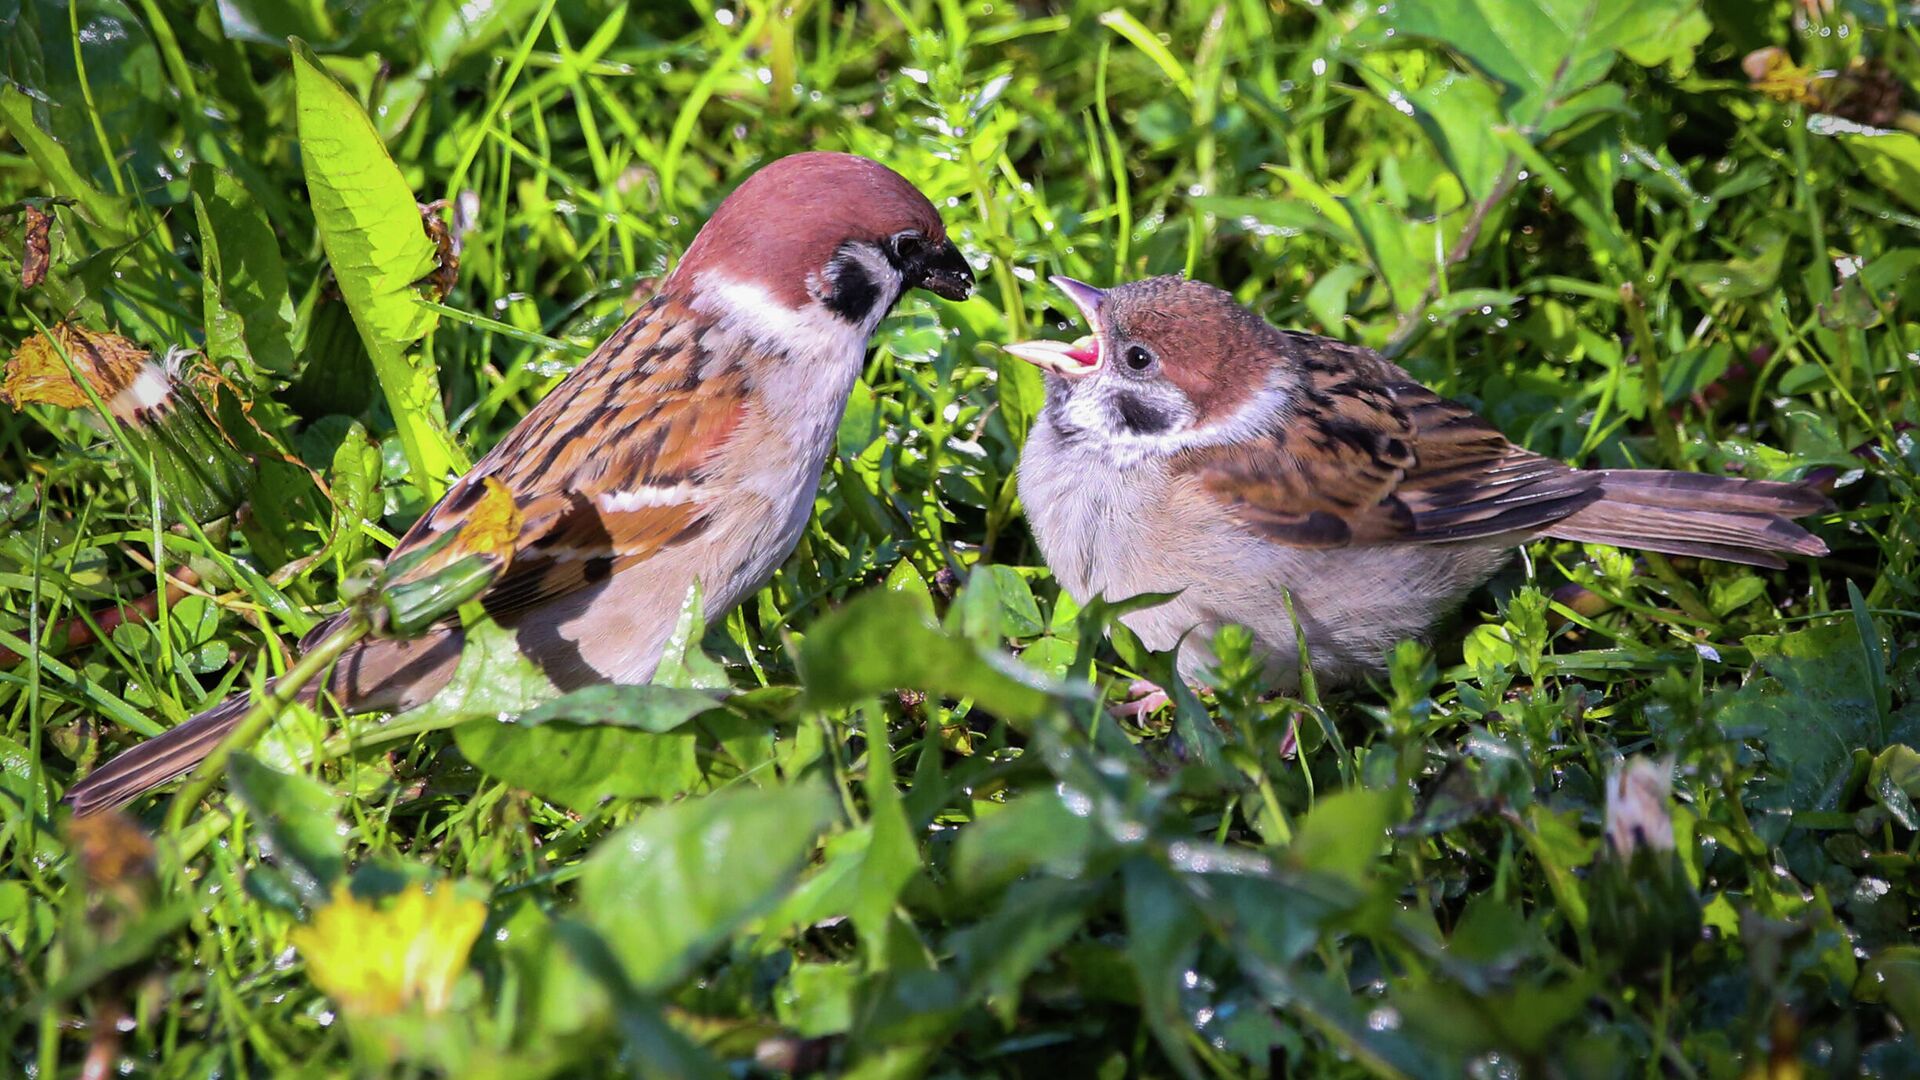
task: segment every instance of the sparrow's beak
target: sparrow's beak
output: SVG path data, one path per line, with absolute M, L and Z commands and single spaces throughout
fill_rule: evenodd
M 971 268 L 950 240 L 936 248 L 932 248 L 911 267 L 907 268 L 906 279 L 910 287 L 924 288 L 943 298 L 956 301 L 967 300 L 975 283 Z
M 1092 373 L 1100 367 L 1102 353 L 1098 337 L 1105 294 L 1102 290 L 1070 278 L 1055 276 L 1050 279 L 1077 307 L 1090 328 L 1096 332 L 1069 343 L 1041 340 L 1016 343 L 1004 346 L 1006 352 L 1065 378 L 1078 378 Z

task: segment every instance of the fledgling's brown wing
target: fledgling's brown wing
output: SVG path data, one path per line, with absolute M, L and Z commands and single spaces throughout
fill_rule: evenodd
M 1298 382 L 1261 436 L 1234 444 L 1184 453 L 1176 467 L 1249 529 L 1278 544 L 1325 549 L 1356 544 L 1448 542 L 1531 532 L 1568 515 L 1601 497 L 1597 478 L 1517 447 L 1465 406 L 1439 397 L 1372 351 L 1309 335 L 1285 334 L 1288 365 Z

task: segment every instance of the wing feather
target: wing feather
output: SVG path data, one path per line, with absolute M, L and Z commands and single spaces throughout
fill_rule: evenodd
M 1176 467 L 1248 528 L 1275 542 L 1312 549 L 1389 542 L 1451 542 L 1527 532 L 1565 517 L 1601 497 L 1595 477 L 1518 447 L 1464 405 L 1442 398 L 1369 350 L 1314 340 L 1310 358 L 1291 369 L 1299 381 L 1256 438 L 1187 452 Z
M 596 583 L 703 533 L 715 502 L 704 490 L 717 457 L 745 420 L 750 396 L 746 364 L 717 361 L 691 329 L 707 320 L 679 301 L 662 295 L 641 310 L 573 372 L 409 530 L 388 558 L 404 554 L 465 523 L 485 477 L 497 478 L 513 494 L 524 521 L 510 569 L 480 598 L 490 613 L 503 618 Z

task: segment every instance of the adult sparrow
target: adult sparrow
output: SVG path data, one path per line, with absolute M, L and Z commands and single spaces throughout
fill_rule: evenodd
M 974 279 L 931 202 L 904 179 L 877 162 L 839 153 L 811 152 L 783 158 L 755 173 L 722 202 L 658 292 L 545 398 L 419 520 L 388 556 L 389 564 L 463 524 L 491 480 L 511 491 L 524 519 L 509 570 L 480 597 L 487 612 L 516 635 L 517 646 L 561 688 L 596 682 L 639 683 L 650 678 L 691 585 L 699 581 L 709 617 L 721 615 L 762 585 L 792 550 L 808 521 L 820 475 L 872 333 L 907 289 L 919 287 L 954 301 L 968 297 Z M 344 711 L 402 710 L 426 702 L 446 683 L 460 654 L 463 632 L 450 621 L 410 640 L 368 638 L 349 649 L 324 684 Z M 244 693 L 116 757 L 74 786 L 66 796 L 80 814 L 115 806 L 194 767 L 248 711 Z M 323 622 L 302 644 L 308 648 L 339 623 Z
M 1071 344 L 1037 340 L 1006 347 L 1045 371 L 1046 398 L 1019 465 L 1019 490 L 1032 530 L 1055 577 L 1077 601 L 1174 592 L 1169 602 L 1121 618 L 1154 651 L 1180 648 L 1179 671 L 1193 681 L 1211 660 L 1207 647 L 1222 624 L 1251 629 L 1274 680 L 1285 690 L 1298 686 L 1298 641 L 1282 592 L 1289 592 L 1316 677 L 1333 684 L 1378 671 L 1396 641 L 1423 638 L 1508 559 L 1514 547 L 1543 536 L 1779 568 L 1782 554 L 1825 555 L 1827 546 L 1789 519 L 1822 510 L 1826 498 L 1809 486 L 1666 471 L 1577 469 L 1518 447 L 1461 403 L 1443 399 L 1372 351 L 1314 335 L 1278 330 L 1213 286 L 1162 276 L 1105 290 L 1055 277 L 1095 333 Z

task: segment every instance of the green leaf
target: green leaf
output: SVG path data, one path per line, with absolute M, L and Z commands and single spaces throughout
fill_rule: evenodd
M 625 685 L 603 684 L 582 688 L 521 715 L 518 722 L 529 727 L 551 722 L 615 726 L 663 734 L 677 729 L 694 717 L 720 707 L 719 695 L 705 691 L 657 685 Z
M 911 599 L 920 610 L 925 618 L 931 620 L 935 615 L 935 608 L 930 590 L 924 578 L 913 564 L 908 559 L 901 559 L 888 574 L 884 584 L 887 590 Z
M 997 372 L 996 386 L 1002 414 L 1016 443 L 1023 444 L 1044 403 L 1045 397 L 1044 378 L 1037 367 L 1001 351 L 996 358 Z
M 1887 748 L 1873 759 L 1868 775 L 1868 791 L 1892 816 L 1901 826 L 1909 830 L 1920 830 L 1920 812 L 1916 812 L 1912 797 L 1920 794 L 1920 752 L 1902 743 Z
M 335 450 L 328 476 L 334 511 L 333 531 L 317 561 L 335 557 L 345 567 L 355 567 L 365 556 L 369 541 L 364 526 L 378 520 L 382 510 L 380 484 L 382 464 L 378 445 L 369 439 L 365 429 L 358 421 L 353 421 Z
M 1459 53 L 1482 72 L 1506 87 L 1507 115 L 1524 128 L 1540 125 L 1553 103 L 1563 102 L 1602 79 L 1622 52 L 1641 65 L 1685 64 L 1711 27 L 1697 10 L 1697 0 L 1650 0 L 1644 3 L 1618 4 L 1595 0 L 1403 0 L 1392 7 L 1391 19 L 1398 32 L 1435 41 Z
M 438 317 L 420 303 L 413 283 L 432 271 L 437 253 L 425 231 L 414 196 L 358 101 L 326 72 L 304 41 L 291 41 L 301 159 L 321 240 L 338 286 L 363 340 L 392 413 L 417 486 L 434 496 L 443 491 L 449 476 L 466 471 L 466 462 L 447 430 L 436 370 L 429 357 L 410 361 L 406 349 L 430 331 Z
M 1002 1023 L 1011 1027 L 1017 1019 L 1020 993 L 1024 981 L 1082 926 L 1101 893 L 1086 883 L 1044 879 L 1019 883 L 984 919 L 947 939 L 962 979 L 974 994 L 984 994 Z
M 702 782 L 698 734 L 689 728 L 662 733 L 615 726 L 547 722 L 537 726 L 479 718 L 455 728 L 455 740 L 462 754 L 485 773 L 575 811 L 586 812 L 608 799 L 667 799 L 688 793 Z
M 1473 202 L 1487 197 L 1494 191 L 1509 156 L 1493 132 L 1488 119 L 1498 115 L 1498 97 L 1492 86 L 1477 78 L 1452 72 L 1441 79 L 1406 95 L 1418 122 Z
M 130 200 L 101 192 L 75 168 L 63 146 L 34 123 L 32 101 L 14 85 L 0 86 L 0 119 L 57 195 L 73 199 L 88 222 L 101 230 L 104 243 L 119 243 L 134 239 Z
M 730 683 L 724 668 L 701 649 L 700 643 L 706 627 L 700 582 L 696 580 L 690 587 L 677 616 L 675 626 L 664 645 L 652 678 L 654 684 L 668 687 L 718 689 L 728 688 Z
M 1160 1046 L 1183 1076 L 1196 1077 L 1202 1075 L 1186 1037 L 1190 1022 L 1182 1009 L 1179 991 L 1192 968 L 1206 924 L 1172 874 L 1151 859 L 1142 857 L 1129 860 L 1123 869 L 1125 914 L 1128 934 L 1126 952 L 1138 982 L 1145 1018 Z
M 956 842 L 952 870 L 955 881 L 969 890 L 979 892 L 1001 887 L 1037 867 L 1061 877 L 1076 877 L 1084 868 L 1096 838 L 1091 817 L 1071 810 L 1065 799 L 1084 800 L 1084 796 L 1065 790 L 1031 793 L 1012 800 L 990 815 L 985 815 L 961 832 Z
M 228 770 L 232 786 L 261 829 L 259 841 L 263 854 L 277 862 L 285 871 L 307 905 L 326 903 L 333 884 L 344 870 L 346 828 L 339 818 L 340 798 L 310 777 L 282 773 L 267 766 L 246 752 L 236 750 L 229 759 Z
M 190 189 L 199 230 L 206 351 L 216 362 L 235 362 L 276 374 L 290 374 L 296 366 L 291 344 L 294 313 L 278 243 L 274 233 L 249 191 L 229 172 L 196 162 L 190 172 Z
M 1747 254 L 1722 262 L 1699 262 L 1684 264 L 1676 269 L 1676 276 L 1694 286 L 1709 300 L 1743 299 L 1761 295 L 1774 289 L 1781 273 L 1787 249 L 1788 236 L 1784 233 L 1769 231 L 1750 247 Z
M 1353 788 L 1320 799 L 1301 822 L 1294 842 L 1288 849 L 1290 859 L 1303 868 L 1331 874 L 1359 884 L 1369 876 L 1386 840 L 1386 831 L 1392 821 L 1397 798 L 1392 792 Z
M 580 881 L 579 915 L 601 933 L 637 989 L 663 991 L 683 981 L 700 961 L 750 919 L 774 906 L 813 851 L 816 837 L 834 819 L 834 802 L 823 786 L 804 784 L 770 789 L 739 788 L 653 810 L 602 842 L 588 859 Z
M 909 597 L 884 590 L 863 594 L 820 621 L 802 643 L 799 660 L 809 704 L 816 709 L 844 708 L 901 688 L 920 689 L 954 698 L 971 698 L 1000 717 L 1015 721 L 1032 720 L 1045 712 L 1054 698 L 1070 693 L 1014 660 L 928 626 L 919 605 Z
M 1883 131 L 1849 125 L 1849 130 L 1839 136 L 1840 141 L 1859 165 L 1863 173 L 1873 184 L 1920 212 L 1920 137 L 1904 131 Z
M 1876 680 L 1868 675 L 1858 628 L 1851 621 L 1820 624 L 1782 636 L 1755 636 L 1744 639 L 1762 674 L 1723 699 L 1716 718 L 1722 729 L 1759 732 L 1773 768 L 1755 783 L 1751 804 L 1772 808 L 1802 810 L 1832 809 L 1840 793 L 1838 787 L 1851 771 L 1854 748 L 1879 751 L 1887 742 L 1873 695 Z
M 1577 929 L 1586 927 L 1588 920 L 1588 904 L 1574 871 L 1592 860 L 1597 843 L 1582 836 L 1574 819 L 1579 811 L 1557 814 L 1541 805 L 1536 804 L 1528 808 L 1527 827 L 1520 830 L 1522 838 L 1546 875 L 1549 888 L 1561 915 Z
M 585 726 L 562 718 L 561 712 L 580 717 L 594 711 L 591 693 L 568 706 L 540 669 L 520 652 L 514 633 L 486 619 L 467 625 L 465 646 L 449 684 L 427 704 L 396 719 L 415 731 L 453 727 L 456 746 L 481 771 L 569 808 L 586 811 L 608 798 L 670 798 L 701 784 L 697 731 L 681 726 L 657 733 L 644 725 L 664 725 L 670 712 L 661 696 L 662 712 L 625 726 L 606 715 Z M 529 717 L 551 702 L 555 711 L 530 722 L 513 722 L 514 717 Z M 654 688 L 625 688 L 650 697 Z M 715 704 L 704 694 L 701 712 Z M 692 702 L 668 691 L 681 706 Z M 626 700 L 619 692 L 607 691 L 616 700 Z
M 948 615 L 947 625 L 969 639 L 989 648 L 998 645 L 1004 638 L 1025 638 L 1041 633 L 1045 627 L 1030 586 L 1014 567 L 995 563 L 975 566 L 955 598 Z
M 1884 1004 L 1893 1011 L 1907 1029 L 1914 1030 L 1920 1023 L 1920 946 L 1896 945 L 1880 951 L 1862 968 L 1853 989 L 1854 996 L 1861 1001 Z
M 859 870 L 854 901 L 848 913 L 861 939 L 873 970 L 889 968 L 888 943 L 894 908 L 902 890 L 920 869 L 919 851 L 895 781 L 884 711 L 870 705 L 866 710 L 867 762 L 866 791 L 872 835 Z

